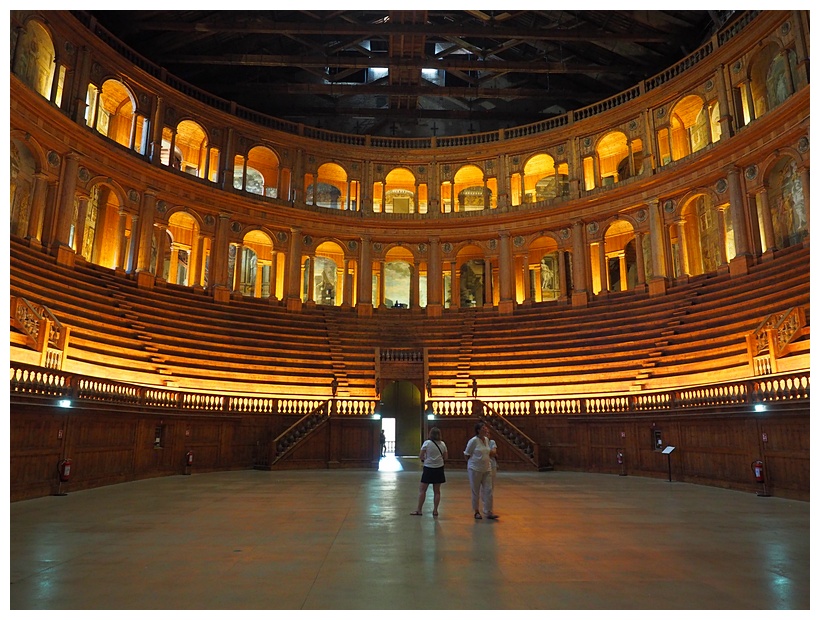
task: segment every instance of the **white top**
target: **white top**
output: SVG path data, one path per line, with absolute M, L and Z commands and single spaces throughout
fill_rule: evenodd
M 469 457 L 467 464 L 468 468 L 477 471 L 483 472 L 491 470 L 491 463 L 490 456 L 491 446 L 489 440 L 483 440 L 480 436 L 475 436 L 468 441 L 464 454 Z
M 491 467 L 494 472 L 497 471 L 498 466 L 496 457 L 492 455 L 491 460 Z M 493 449 L 497 449 L 497 445 L 495 441 L 496 440 L 490 439 L 489 441 L 490 449 L 493 450 Z
M 447 454 L 447 448 L 445 443 L 440 440 L 436 442 L 429 439 L 422 444 L 420 452 L 425 452 L 425 457 L 423 463 L 424 467 L 436 468 L 444 466 L 444 458 L 443 454 Z

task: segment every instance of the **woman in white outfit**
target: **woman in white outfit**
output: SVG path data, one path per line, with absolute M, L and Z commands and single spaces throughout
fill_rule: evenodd
M 487 519 L 497 519 L 498 515 L 493 512 L 492 459 L 496 457 L 496 449 L 492 447 L 488 438 L 489 429 L 485 422 L 478 422 L 475 427 L 475 436 L 468 441 L 464 454 L 467 461 L 467 467 L 472 497 L 472 505 L 475 520 L 482 519 L 482 515 L 479 509 L 479 499 L 483 500 L 484 513 Z

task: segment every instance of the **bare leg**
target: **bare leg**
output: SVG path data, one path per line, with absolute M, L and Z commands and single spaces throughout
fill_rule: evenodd
M 419 492 L 418 503 L 416 512 L 421 513 L 423 505 L 425 501 L 426 495 L 429 485 L 429 483 L 420 483 L 419 488 Z
M 433 515 L 436 516 L 438 515 L 438 507 L 440 502 L 441 496 L 440 487 L 442 486 L 439 484 L 434 484 L 434 504 Z

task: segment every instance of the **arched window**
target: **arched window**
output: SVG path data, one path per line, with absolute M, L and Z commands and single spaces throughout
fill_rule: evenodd
M 14 73 L 28 86 L 47 99 L 51 99 L 52 82 L 54 78 L 55 62 L 55 50 L 50 35 L 44 26 L 36 20 L 30 20 L 17 40 L 17 51 L 15 57 Z
M 120 144 L 144 154 L 147 137 L 147 123 L 143 117 L 135 113 L 135 108 L 133 96 L 124 84 L 116 80 L 111 79 L 104 82 L 98 97 L 94 85 L 89 85 L 89 93 L 87 98 L 86 123 L 100 133 Z
M 22 237 L 26 236 L 31 212 L 31 202 L 34 190 L 34 175 L 36 171 L 35 161 L 30 151 L 26 145 L 12 137 L 10 152 L 10 181 L 11 197 L 10 220 L 10 234 Z

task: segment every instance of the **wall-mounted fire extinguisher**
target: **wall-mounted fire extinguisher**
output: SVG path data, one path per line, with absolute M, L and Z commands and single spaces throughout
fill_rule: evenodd
M 624 461 L 624 456 L 622 451 L 618 450 L 616 457 L 618 466 L 619 465 L 623 465 Z
M 756 482 L 761 483 L 765 483 L 764 474 L 764 463 L 760 460 L 755 460 L 751 465 L 754 476 Z
M 68 482 L 70 479 L 72 463 L 72 459 L 63 459 L 58 465 L 58 470 L 59 478 L 60 482 Z
M 186 454 L 185 458 L 186 466 L 190 468 L 193 464 L 193 452 L 189 450 Z

